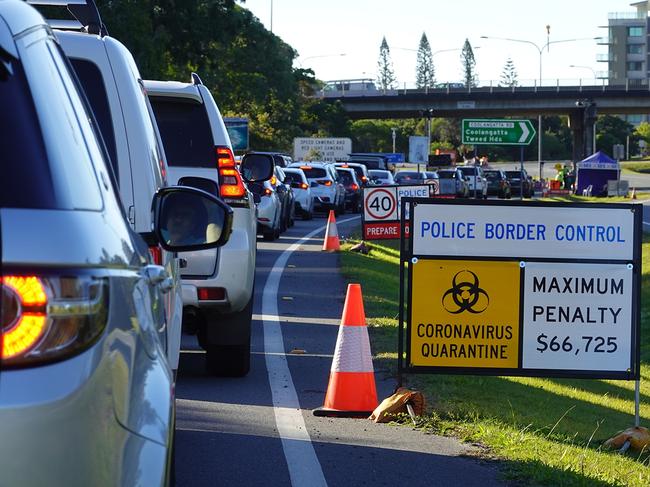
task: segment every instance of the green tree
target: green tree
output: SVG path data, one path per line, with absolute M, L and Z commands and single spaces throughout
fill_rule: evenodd
M 433 87 L 435 83 L 435 70 L 434 68 L 432 54 L 429 42 L 425 33 L 423 33 L 421 37 L 417 53 L 416 70 L 416 87 L 420 89 L 425 88 Z
M 463 78 L 466 87 L 475 87 L 477 84 L 476 62 L 472 47 L 468 39 L 466 37 L 461 53 L 461 58 Z
M 380 52 L 378 62 L 378 73 L 377 84 L 380 90 L 385 90 L 394 89 L 397 83 L 392 62 L 390 55 L 390 49 L 385 37 L 383 37 L 380 47 Z
M 645 122 L 641 122 L 636 128 L 635 131 L 635 135 L 640 139 L 645 140 L 646 144 L 650 144 L 650 123 L 643 121 Z
M 598 116 L 596 127 L 596 146 L 597 150 L 601 150 L 611 156 L 613 153 L 613 146 L 617 144 L 621 144 L 625 146 L 629 136 L 630 150 L 630 154 L 634 154 L 638 153 L 638 142 L 639 136 L 635 131 L 634 126 L 618 117 L 609 115 Z
M 501 78 L 499 86 L 509 87 L 513 87 L 518 86 L 518 78 L 515 66 L 511 58 L 508 58 L 504 66 L 501 74 Z

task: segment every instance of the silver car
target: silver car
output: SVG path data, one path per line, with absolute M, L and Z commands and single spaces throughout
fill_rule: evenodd
M 147 243 L 130 227 L 117 193 L 114 175 L 96 135 L 98 131 L 93 115 L 81 97 L 51 30 L 33 8 L 18 0 L 0 1 L 0 136 L 0 444 L 0 484 L 11 486 L 165 485 L 169 484 L 174 430 L 174 392 L 172 375 L 165 352 L 167 322 L 162 297 L 169 278 L 163 266 L 151 264 Z M 232 210 L 212 196 L 191 188 L 164 188 L 153 197 L 153 233 L 158 244 L 170 251 L 210 248 L 225 243 L 232 225 Z M 194 212 L 193 228 L 178 226 L 177 213 Z

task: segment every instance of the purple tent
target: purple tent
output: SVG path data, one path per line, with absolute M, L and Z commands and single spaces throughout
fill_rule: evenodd
M 591 194 L 594 196 L 607 196 L 607 180 L 618 180 L 620 175 L 620 168 L 619 163 L 599 150 L 598 152 L 577 163 L 577 168 L 576 175 L 577 179 L 576 184 L 576 194 L 583 194 L 583 190 L 588 189 L 591 185 Z

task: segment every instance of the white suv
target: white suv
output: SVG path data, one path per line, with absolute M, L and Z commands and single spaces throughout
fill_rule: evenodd
M 231 142 L 219 110 L 210 92 L 197 75 L 192 73 L 192 83 L 169 81 L 144 81 L 153 108 L 168 159 L 170 182 L 198 187 L 220 197 L 234 209 L 233 233 L 228 243 L 219 249 L 181 254 L 188 264 L 182 271 L 184 320 L 188 320 L 195 326 L 200 344 L 207 352 L 206 367 L 214 375 L 241 376 L 248 374 L 250 363 L 250 345 L 256 251 L 257 218 L 253 196 L 244 183 L 236 167 Z
M 106 34 L 100 18 L 94 25 L 98 32 L 64 31 L 55 28 L 55 34 L 74 69 L 97 119 L 117 181 L 121 200 L 132 228 L 142 236 L 148 244 L 152 260 L 156 264 L 164 266 L 167 274 L 159 276 L 166 281 L 165 305 L 167 320 L 167 356 L 172 369 L 177 371 L 179 359 L 182 319 L 182 298 L 179 260 L 176 253 L 167 251 L 160 246 L 151 233 L 152 221 L 151 202 L 154 194 L 161 188 L 167 186 L 167 162 L 158 130 L 133 56 L 122 43 Z
M 487 180 L 480 166 L 468 165 L 465 165 L 456 167 L 461 171 L 467 182 L 469 187 L 469 193 L 470 197 L 474 197 L 480 199 L 487 199 Z
M 312 197 L 316 208 L 327 210 L 334 210 L 337 216 L 345 212 L 345 188 L 340 182 L 334 165 L 326 162 L 294 162 L 287 167 L 292 168 L 298 168 L 302 169 L 310 183 Z

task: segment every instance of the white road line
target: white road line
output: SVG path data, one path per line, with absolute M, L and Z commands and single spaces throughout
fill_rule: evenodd
M 262 306 L 265 358 L 272 395 L 276 425 L 281 439 L 292 485 L 297 486 L 326 486 L 327 484 L 304 421 L 285 353 L 283 337 L 278 314 L 277 298 L 280 281 L 283 271 L 290 256 L 304 242 L 326 229 L 324 225 L 306 235 L 286 249 L 277 259 L 267 278 L 263 291 Z M 355 216 L 336 223 L 343 223 L 360 217 Z

